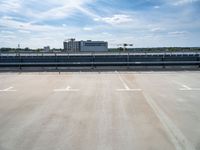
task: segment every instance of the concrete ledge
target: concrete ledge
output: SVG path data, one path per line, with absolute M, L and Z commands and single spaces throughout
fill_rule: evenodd
M 8 67 L 2 68 L 0 68 L 0 72 L 81 72 L 96 72 L 100 71 L 104 72 L 115 71 L 187 71 L 200 71 L 200 68 L 196 66 L 177 66 L 169 67 L 169 66 L 164 68 L 161 66 L 153 67 L 149 66 L 125 67 L 119 67 L 115 66 L 113 67 L 56 67 L 20 67 L 22 68 L 16 67 L 12 67 L 6 68 Z

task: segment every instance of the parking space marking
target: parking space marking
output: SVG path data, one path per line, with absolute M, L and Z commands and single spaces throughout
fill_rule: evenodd
M 116 91 L 142 91 L 142 89 L 138 89 L 140 88 L 136 89 L 130 89 L 126 83 L 125 82 L 120 75 L 119 73 L 118 76 L 124 87 L 124 89 L 116 89 Z
M 142 89 L 115 89 L 118 91 L 142 91 Z
M 184 84 L 180 83 L 176 81 L 173 82 L 181 86 L 182 87 L 178 89 L 181 91 L 200 91 L 200 88 L 192 88 Z
M 192 88 L 186 85 L 182 85 L 182 88 L 178 89 L 181 91 L 199 91 L 200 89 L 200 88 Z
M 186 85 L 182 85 L 183 89 L 190 90 L 192 89 Z
M 178 90 L 183 91 L 200 91 L 200 88 L 196 88 L 186 89 L 182 88 Z
M 78 89 L 71 89 L 70 85 L 69 87 L 68 85 L 67 88 L 61 89 L 54 89 L 54 92 L 76 92 L 80 90 Z
M 150 106 L 162 124 L 171 141 L 172 141 L 176 149 L 177 150 L 195 150 L 195 147 L 193 145 L 185 136 L 181 131 L 164 112 L 156 103 L 152 97 L 146 93 L 143 93 L 144 96 L 147 102 Z
M 0 91 L 1 92 L 15 92 L 17 90 L 13 90 L 13 87 L 8 87 L 8 88 L 1 90 Z

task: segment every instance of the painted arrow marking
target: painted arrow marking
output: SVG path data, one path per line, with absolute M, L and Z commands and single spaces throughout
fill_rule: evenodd
M 183 87 L 178 90 L 185 91 L 199 91 L 200 89 L 200 88 L 192 88 L 186 85 L 182 85 L 182 86 Z
M 78 89 L 71 89 L 70 85 L 69 87 L 68 85 L 67 88 L 61 89 L 54 89 L 54 92 L 75 92 L 80 90 Z
M 137 91 L 135 92 L 139 91 L 142 91 L 142 89 L 117 89 L 117 91 Z
M 15 92 L 17 90 L 13 90 L 13 87 L 8 87 L 10 88 L 5 88 L 7 89 L 0 90 L 0 92 Z

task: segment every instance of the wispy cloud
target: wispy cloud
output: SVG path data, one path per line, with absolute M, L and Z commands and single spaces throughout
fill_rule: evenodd
M 92 31 L 94 29 L 90 27 L 84 27 L 83 30 L 88 31 Z
M 184 35 L 188 33 L 187 31 L 171 31 L 173 32 L 168 32 L 169 35 Z
M 8 35 L 9 34 L 13 34 L 15 32 L 4 30 L 2 30 L 1 33 L 4 34 Z
M 1 0 L 0 5 L 0 12 L 18 12 L 21 7 L 21 1 L 19 0 Z
M 156 9 L 159 9 L 161 7 L 157 5 L 153 7 Z
M 101 17 L 98 18 L 93 19 L 96 21 L 103 22 L 113 25 L 118 25 L 132 22 L 133 20 L 130 16 L 122 14 L 116 14 L 111 17 L 105 17 L 99 18 Z
M 195 39 L 200 39 L 200 7 L 196 4 L 200 4 L 200 0 L 149 0 L 135 0 L 130 2 L 130 0 L 49 0 L 0 0 L 0 47 L 5 46 L 15 46 L 19 43 L 23 43 L 24 46 L 37 48 L 45 45 L 49 45 L 53 47 L 62 47 L 62 41 L 66 38 L 74 37 L 80 39 L 107 40 L 110 44 L 110 46 L 115 46 L 123 42 L 135 43 L 135 46 L 142 46 L 146 47 L 151 46 L 161 46 L 180 45 L 196 46 L 200 43 Z M 190 40 L 185 39 L 186 35 Z
M 39 19 L 47 20 L 52 19 L 59 19 L 64 18 L 70 16 L 75 12 L 82 10 L 83 11 L 84 9 L 85 11 L 84 6 L 90 2 L 92 1 L 90 0 L 66 0 L 68 1 L 60 0 L 59 1 L 53 0 L 49 0 L 51 1 L 44 0 L 43 3 L 45 2 L 49 4 L 49 9 L 45 10 L 34 10 L 28 11 L 28 15 L 30 15 L 32 17 Z
M 163 31 L 166 29 L 159 27 L 154 27 L 156 28 L 152 28 L 150 31 L 154 32 Z
M 200 0 L 175 0 L 173 3 L 173 5 L 181 5 L 190 4 L 198 1 Z

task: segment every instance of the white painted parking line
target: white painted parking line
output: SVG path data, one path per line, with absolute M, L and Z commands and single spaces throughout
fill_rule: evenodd
M 125 89 L 129 90 L 130 89 L 123 79 L 122 78 L 120 74 L 118 76 L 123 85 L 124 85 Z
M 118 76 L 120 80 L 124 86 L 124 89 L 116 89 L 116 91 L 142 91 L 142 89 L 133 89 L 129 88 L 127 84 L 125 82 L 120 75 L 119 73 Z
M 186 85 L 182 85 L 183 89 L 190 90 L 192 89 Z
M 181 91 L 200 91 L 200 88 L 192 88 L 184 84 L 180 83 L 176 81 L 173 82 L 181 86 L 182 87 L 178 89 Z
M 0 92 L 15 92 L 17 90 L 13 90 L 13 87 L 8 87 L 10 88 L 5 88 L 7 89 L 0 90 Z
M 142 91 L 142 89 L 115 89 L 118 91 Z
M 200 91 L 200 88 L 196 88 L 186 89 L 182 88 L 178 90 L 183 91 Z
M 173 143 L 176 149 L 177 150 L 195 150 L 195 147 L 193 145 L 185 136 L 181 131 L 172 121 L 165 113 L 156 103 L 148 94 L 144 93 L 143 94 L 147 102 L 151 107 L 155 114 L 158 118 L 162 124 L 166 132 L 170 138 L 170 139 Z
M 182 88 L 178 89 L 181 91 L 199 91 L 200 89 L 200 88 L 192 88 L 186 85 L 182 85 Z
M 71 89 L 70 85 L 69 87 L 68 85 L 67 88 L 61 89 L 54 89 L 54 92 L 75 92 L 80 90 L 78 89 Z

